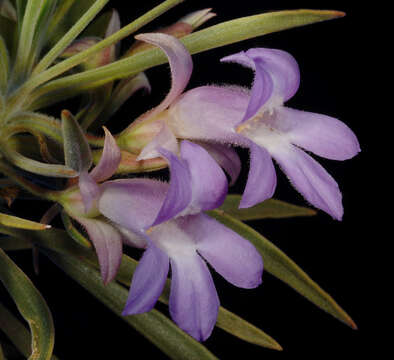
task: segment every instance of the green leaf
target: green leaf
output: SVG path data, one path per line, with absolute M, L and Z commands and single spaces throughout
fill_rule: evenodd
M 4 94 L 6 92 L 8 83 L 9 67 L 9 56 L 7 48 L 5 41 L 1 35 L 0 36 L 0 93 Z
M 0 213 L 0 224 L 5 226 L 23 229 L 30 230 L 44 230 L 50 228 L 50 225 L 43 224 L 17 217 L 6 214 Z
M 54 343 L 54 327 L 52 317 L 49 309 L 41 295 L 26 275 L 12 261 L 4 252 L 1 248 L 0 250 L 0 279 L 8 291 L 15 302 L 20 313 L 24 318 L 28 322 L 32 336 L 31 349 L 32 353 L 28 360 L 49 360 L 52 354 Z
M 142 334 L 155 345 L 172 359 L 183 359 L 194 360 L 217 359 L 214 355 L 207 350 L 203 345 L 192 338 L 181 330 L 171 321 L 157 310 L 153 310 L 147 313 L 124 317 L 120 315 L 127 300 L 128 292 L 124 287 L 114 282 L 109 283 L 105 286 L 98 271 L 85 264 L 75 257 L 71 256 L 66 256 L 45 250 L 44 253 L 64 271 L 98 299 L 113 312 Z
M 282 201 L 274 199 L 269 199 L 255 206 L 244 209 L 238 209 L 242 195 L 228 195 L 219 210 L 239 220 L 247 221 L 248 220 L 254 220 L 272 218 L 280 219 L 281 218 L 285 218 L 305 216 L 311 216 L 316 214 L 315 210 L 309 208 L 298 206 Z
M 191 54 L 199 53 L 208 50 L 252 38 L 283 30 L 344 16 L 344 13 L 336 11 L 314 10 L 288 10 L 261 14 L 237 19 L 218 24 L 190 34 L 180 39 L 184 44 Z M 135 75 L 147 69 L 168 62 L 163 52 L 156 48 L 140 52 L 134 55 L 100 68 L 73 75 L 66 76 L 60 79 L 52 81 L 38 89 L 34 96 L 36 98 L 48 92 L 62 88 L 69 87 L 65 94 L 71 96 L 78 92 L 102 85 L 111 81 Z M 33 86 L 35 82 L 41 84 L 50 77 L 51 73 L 43 79 L 32 79 Z M 56 66 L 64 66 L 64 62 Z M 53 75 L 59 75 L 57 70 Z
M 110 0 L 98 0 L 85 12 L 83 12 L 81 17 L 71 28 L 50 50 L 41 60 L 34 70 L 33 74 L 38 74 L 43 71 L 47 69 L 52 63 L 72 42 L 85 28 L 90 22 L 98 13 L 108 2 Z
M 32 242 L 25 239 L 22 239 L 10 236 L 3 236 L 5 237 L 0 237 L 0 248 L 1 248 L 6 251 L 14 251 L 31 249 L 32 247 Z
M 218 320 L 216 326 L 230 334 L 250 343 L 277 350 L 282 350 L 281 346 L 272 338 L 261 330 L 238 316 L 222 307 L 219 310 Z M 25 236 L 23 232 L 19 232 L 21 237 L 28 236 L 39 245 L 64 255 L 78 257 L 83 263 L 95 268 L 99 269 L 97 258 L 94 252 L 81 248 L 69 241 L 64 231 L 55 229 L 51 229 L 43 233 L 30 233 Z M 117 275 L 116 280 L 129 287 L 131 282 L 132 276 L 139 262 L 123 254 L 122 262 Z M 167 280 L 163 293 L 159 298 L 159 301 L 168 305 L 170 290 L 170 280 Z M 18 236 L 14 231 L 13 236 Z M 89 242 L 86 238 L 83 242 Z M 83 237 L 80 233 L 79 237 Z M 58 241 L 53 241 L 54 238 Z
M 31 335 L 25 326 L 8 310 L 5 306 L 0 303 L 0 329 L 5 333 L 8 338 L 12 343 L 25 358 L 29 357 L 31 350 Z M 53 355 L 51 358 L 53 360 L 57 360 L 57 357 Z
M 82 129 L 70 112 L 66 110 L 63 110 L 61 115 L 62 119 L 62 129 L 64 144 L 65 164 L 79 173 L 82 171 L 86 171 L 92 166 L 92 156 L 90 148 Z
M 0 360 L 4 360 L 7 358 L 5 358 L 1 343 L 0 344 Z
M 1 35 L 3 38 L 7 48 L 10 53 L 12 49 L 13 49 L 16 38 L 15 33 L 16 35 L 16 23 L 11 20 L 0 15 L 0 31 Z
M 106 34 L 108 27 L 116 13 L 116 12 L 115 8 L 111 10 L 104 13 L 92 22 L 85 30 L 82 34 L 81 36 L 82 38 L 87 37 L 94 37 L 105 38 L 107 34 Z
M 223 224 L 251 242 L 261 254 L 263 258 L 265 270 L 284 282 L 320 308 L 354 329 L 357 329 L 357 326 L 347 313 L 338 305 L 330 295 L 323 290 L 295 263 L 284 253 L 267 239 L 247 225 L 236 219 L 219 211 L 214 211 L 209 214 Z
M 33 46 L 33 42 L 37 27 L 38 22 L 43 8 L 48 0 L 28 0 L 26 1 L 17 1 L 18 24 L 21 24 L 19 36 L 17 53 L 15 65 L 13 70 L 16 75 L 16 81 L 20 81 L 25 76 L 29 70 L 28 65 L 32 56 Z M 23 12 L 23 19 L 21 23 L 18 22 L 22 17 Z
M 16 11 L 12 3 L 8 0 L 0 0 L 0 15 L 1 15 L 13 21 L 15 21 L 17 20 L 17 16 Z

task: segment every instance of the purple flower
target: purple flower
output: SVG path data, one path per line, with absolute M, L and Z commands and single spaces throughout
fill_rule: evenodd
M 171 263 L 172 279 L 169 307 L 171 316 L 178 326 L 198 340 L 205 340 L 210 334 L 215 324 L 219 306 L 219 301 L 214 284 L 204 259 L 227 280 L 238 287 L 253 288 L 260 284 L 263 266 L 261 258 L 252 244 L 201 211 L 213 209 L 222 203 L 227 191 L 227 181 L 221 169 L 202 147 L 184 140 L 180 147 L 180 158 L 167 150 L 159 147 L 159 152 L 170 162 L 171 180 L 170 184 L 148 179 L 138 179 L 109 181 L 102 185 L 103 189 L 98 204 L 99 211 L 114 223 L 135 236 L 134 242 L 138 245 L 144 244 L 146 249 L 134 274 L 127 303 L 123 315 L 137 314 L 151 310 L 162 292 Z
M 343 216 L 342 197 L 337 184 L 327 171 L 302 149 L 328 159 L 341 160 L 352 158 L 361 150 L 355 135 L 343 122 L 328 116 L 288 108 L 282 104 L 292 97 L 298 89 L 300 79 L 298 66 L 292 55 L 280 50 L 256 48 L 226 57 L 222 61 L 237 62 L 254 70 L 255 76 L 253 86 L 250 92 L 240 88 L 210 86 L 198 87 L 187 92 L 174 103 L 167 112 L 165 121 L 175 137 L 217 143 L 239 145 L 250 149 L 250 167 L 248 179 L 240 207 L 250 207 L 272 196 L 276 186 L 276 175 L 272 159 L 276 161 L 294 186 L 308 202 L 339 220 Z
M 67 212 L 85 227 L 96 249 L 104 282 L 112 281 L 116 274 L 122 257 L 122 242 L 132 246 L 146 249 L 134 274 L 129 296 L 123 314 L 128 315 L 146 312 L 153 308 L 164 287 L 171 263 L 172 281 L 169 306 L 171 316 L 180 327 L 198 340 L 205 340 L 210 334 L 216 322 L 219 305 L 219 301 L 213 281 L 205 261 L 209 262 L 215 270 L 231 283 L 241 288 L 254 288 L 260 284 L 263 266 L 261 257 L 252 244 L 204 213 L 221 205 L 227 193 L 227 180 L 219 165 L 202 147 L 187 141 L 181 141 L 179 156 L 161 147 L 156 148 L 160 155 L 166 158 L 170 166 L 171 184 L 149 179 L 126 179 L 106 181 L 115 171 L 120 160 L 120 151 L 113 137 L 107 130 L 102 158 L 96 168 L 80 177 L 79 188 L 67 195 L 63 204 Z
M 139 153 L 137 160 L 146 160 L 154 158 L 162 155 L 158 152 L 158 148 L 163 148 L 175 154 L 179 152 L 178 147 L 178 141 L 174 135 L 174 129 L 169 128 L 168 114 L 171 107 L 180 97 L 187 85 L 191 75 L 193 67 L 192 59 L 189 53 L 182 43 L 177 39 L 169 35 L 158 33 L 151 33 L 136 35 L 136 39 L 147 42 L 160 48 L 165 54 L 169 61 L 171 71 L 172 83 L 170 91 L 164 100 L 156 107 L 141 116 L 122 132 L 118 138 L 118 142 L 122 144 L 128 143 L 126 150 L 134 150 L 134 144 L 139 144 L 143 143 L 143 149 Z M 203 141 L 197 143 L 208 151 L 211 156 L 224 168 L 231 178 L 231 184 L 235 182 L 240 172 L 241 164 L 240 160 L 237 154 L 228 144 L 214 143 L 207 143 Z

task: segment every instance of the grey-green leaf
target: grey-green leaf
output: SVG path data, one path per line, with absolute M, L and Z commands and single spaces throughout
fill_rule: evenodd
M 20 313 L 24 318 L 28 322 L 32 336 L 31 349 L 31 354 L 28 360 L 49 360 L 52 354 L 54 343 L 54 327 L 52 317 L 49 309 L 45 301 L 30 280 L 16 264 L 0 248 L 0 279 L 8 291 L 15 302 Z
M 178 328 L 175 324 L 157 310 L 150 311 L 150 312 L 121 318 L 132 326 L 172 359 L 193 360 L 218 359 L 201 344 Z M 128 293 L 124 287 L 114 282 L 109 283 L 105 286 L 98 271 L 80 261 L 79 259 L 73 256 L 66 256 L 45 250 L 45 254 L 53 261 L 64 271 L 98 299 L 106 306 L 117 315 L 120 316 L 127 299 Z
M 12 234 L 7 228 L 7 234 L 24 238 L 27 236 L 41 246 L 52 250 L 65 256 L 72 256 L 77 257 L 85 264 L 95 268 L 99 269 L 97 258 L 93 252 L 81 247 L 70 241 L 64 231 L 54 229 L 50 229 L 45 232 L 35 233 L 27 233 L 16 229 L 12 229 Z M 281 350 L 281 346 L 271 337 L 253 325 L 222 307 L 220 307 L 216 326 L 232 335 L 250 343 L 277 350 Z M 128 287 L 130 285 L 132 276 L 139 262 L 123 254 L 122 262 L 117 275 L 116 280 Z M 158 300 L 164 304 L 168 304 L 170 289 L 170 280 L 167 280 L 163 293 Z M 83 242 L 89 242 L 86 238 Z M 57 240 L 53 242 L 53 237 Z
M 78 123 L 70 112 L 64 109 L 61 116 L 62 118 L 62 127 L 65 161 L 66 166 L 71 168 L 78 172 L 86 171 L 92 166 L 92 156 L 90 148 L 83 131 Z
M 341 308 L 329 294 L 322 289 L 293 261 L 277 247 L 264 237 L 250 227 L 238 220 L 228 215 L 224 214 L 219 211 L 213 211 L 210 215 L 223 224 L 239 234 L 246 239 L 252 242 L 263 258 L 265 270 L 284 282 L 309 300 L 317 306 L 354 329 L 357 329 L 357 326 L 347 313 Z
M 190 34 L 180 39 L 184 44 L 191 54 L 198 53 L 233 43 L 279 31 L 344 16 L 344 13 L 337 11 L 315 10 L 293 10 L 272 12 L 246 17 L 236 19 L 215 25 Z M 108 82 L 137 74 L 147 69 L 167 62 L 167 59 L 163 52 L 155 48 L 140 52 L 134 55 L 97 69 L 87 71 L 78 74 L 66 76 L 60 79 L 52 81 L 37 90 L 37 96 L 45 93 L 67 87 L 70 89 L 66 93 L 75 95 L 75 91 L 84 91 L 90 88 L 100 86 Z
M 291 204 L 280 200 L 273 199 L 269 199 L 253 207 L 243 209 L 239 209 L 239 204 L 241 199 L 241 195 L 228 195 L 219 210 L 239 220 L 247 221 L 248 220 L 254 220 L 272 218 L 280 219 L 281 218 L 285 218 L 305 216 L 311 216 L 316 214 L 315 210 L 308 208 Z

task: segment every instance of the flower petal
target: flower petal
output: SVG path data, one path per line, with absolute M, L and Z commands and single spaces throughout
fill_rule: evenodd
M 185 140 L 181 144 L 181 158 L 186 161 L 190 172 L 192 198 L 188 208 L 183 211 L 182 215 L 197 213 L 203 210 L 211 210 L 220 206 L 223 202 L 227 193 L 228 186 L 226 176 L 220 167 L 204 148 L 198 145 Z
M 94 204 L 94 203 L 98 198 L 100 194 L 100 189 L 98 185 L 94 180 L 90 174 L 85 170 L 80 173 L 79 178 L 79 187 L 86 213 L 90 211 Z
M 273 92 L 273 81 L 269 73 L 265 70 L 264 65 L 260 58 L 255 59 L 250 57 L 244 51 L 221 59 L 221 61 L 228 62 L 235 62 L 250 68 L 254 70 L 255 72 L 254 80 L 247 109 L 241 121 L 236 125 L 238 125 L 249 119 L 254 116 L 267 101 L 271 96 Z
M 150 227 L 157 215 L 168 190 L 168 184 L 153 180 L 147 179 L 123 179 L 121 180 L 108 181 L 101 185 L 102 193 L 98 203 L 99 210 L 105 217 L 127 229 L 140 234 Z
M 129 295 L 126 305 L 121 315 L 130 315 L 143 313 L 151 310 L 162 292 L 167 278 L 169 267 L 169 259 L 167 254 L 157 247 L 154 243 L 150 242 L 150 243 L 147 249 L 144 253 L 134 273 L 130 288 Z
M 264 69 L 269 73 L 272 78 L 274 85 L 273 84 L 274 89 L 273 94 L 279 96 L 284 101 L 286 101 L 295 95 L 299 87 L 300 81 L 300 74 L 297 62 L 293 56 L 287 52 L 281 50 L 264 48 L 253 48 L 246 51 L 247 56 L 251 57 L 255 62 L 259 62 Z
M 105 133 L 105 138 L 103 152 L 98 164 L 90 173 L 91 177 L 97 182 L 103 181 L 111 177 L 116 171 L 120 163 L 121 159 L 121 152 L 114 138 L 108 130 L 103 126 Z
M 254 288 L 261 284 L 263 267 L 263 262 L 261 257 L 253 245 L 248 241 L 207 215 L 203 214 L 193 216 L 189 216 L 187 221 L 182 224 L 182 228 L 184 232 L 192 237 L 196 243 L 198 253 L 202 256 L 212 265 L 214 269 L 228 281 L 236 286 L 243 288 Z
M 334 180 L 320 164 L 303 151 L 291 145 L 280 149 L 275 147 L 275 152 L 271 154 L 279 164 L 297 190 L 303 195 L 306 200 L 316 207 L 330 214 L 334 219 L 341 220 L 343 215 L 342 196 L 337 184 Z
M 285 107 L 281 107 L 280 112 L 280 121 L 286 124 L 289 129 L 287 132 L 290 141 L 294 144 L 325 158 L 336 160 L 344 160 L 349 159 L 356 155 L 360 150 L 360 146 L 357 138 L 350 128 L 337 119 L 325 115 L 297 110 Z
M 167 108 L 183 91 L 187 85 L 191 75 L 193 66 L 191 56 L 183 44 L 179 40 L 172 36 L 161 33 L 148 33 L 135 36 L 136 39 L 152 44 L 160 48 L 167 56 L 170 65 L 172 78 L 172 86 L 169 93 L 159 106 L 153 109 L 143 117 L 146 118 L 159 113 Z
M 115 277 L 121 262 L 122 256 L 122 242 L 120 233 L 111 225 L 101 220 L 82 218 L 77 218 L 75 219 L 85 227 L 88 234 L 95 247 L 99 262 L 103 281 L 106 284 L 112 280 Z
M 161 156 L 160 152 L 157 149 L 162 148 L 175 154 L 178 154 L 179 150 L 178 142 L 174 135 L 167 125 L 164 122 L 161 129 L 158 134 L 154 137 L 152 141 L 147 144 L 142 150 L 138 157 L 137 156 L 137 161 L 144 160 L 152 159 Z
M 179 158 L 173 153 L 160 147 L 159 152 L 166 158 L 170 165 L 170 175 L 171 173 L 170 184 L 165 199 L 155 220 L 150 226 L 154 226 L 164 222 L 174 217 L 179 214 L 188 207 L 192 200 L 192 182 L 189 167 L 185 160 Z
M 174 257 L 170 258 L 172 274 L 171 290 L 169 304 L 170 314 L 177 325 L 186 332 L 199 341 L 203 341 L 209 337 L 216 322 L 219 306 L 219 299 L 210 273 L 204 261 L 194 251 L 194 254 Z
M 227 173 L 230 177 L 231 180 L 230 185 L 233 185 L 238 178 L 241 170 L 241 161 L 237 153 L 231 146 L 224 144 L 211 143 L 201 142 L 196 142 L 204 148 Z
M 247 208 L 255 205 L 263 201 L 272 197 L 276 187 L 276 172 L 269 152 L 264 148 L 254 144 L 250 145 L 250 167 L 246 186 L 240 203 L 239 208 Z
M 249 99 L 249 95 L 243 88 L 229 87 L 203 86 L 188 91 L 170 108 L 167 123 L 177 138 L 185 138 L 193 140 L 199 140 L 237 144 L 244 146 L 247 142 L 243 136 L 242 136 L 231 130 L 242 120 L 248 105 Z

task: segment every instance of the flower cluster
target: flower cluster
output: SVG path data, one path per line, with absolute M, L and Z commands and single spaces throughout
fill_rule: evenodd
M 123 145 L 140 130 L 149 135 L 137 159 L 142 160 L 163 157 L 170 167 L 170 183 L 149 179 L 124 179 L 105 181 L 115 173 L 121 159 L 120 150 L 115 140 L 107 130 L 103 153 L 99 163 L 89 174 L 85 171 L 80 174 L 78 191 L 74 190 L 66 198 L 64 205 L 69 214 L 85 227 L 96 249 L 99 258 L 103 280 L 107 282 L 114 278 L 121 261 L 122 243 L 145 250 L 133 278 L 123 315 L 137 314 L 151 310 L 163 290 L 171 264 L 172 277 L 170 303 L 170 315 L 180 327 L 198 340 L 205 340 L 210 334 L 215 324 L 219 306 L 219 300 L 205 260 L 230 283 L 243 288 L 254 288 L 260 284 L 263 267 L 262 259 L 252 244 L 204 213 L 220 206 L 227 195 L 228 182 L 222 168 L 226 171 L 234 183 L 240 171 L 241 163 L 231 144 L 250 148 L 250 172 L 240 207 L 250 207 L 271 197 L 276 187 L 276 176 L 272 158 L 279 164 L 297 190 L 312 204 L 340 220 L 343 213 L 341 194 L 335 181 L 320 165 L 301 148 L 330 159 L 343 160 L 353 157 L 359 150 L 357 139 L 351 130 L 339 120 L 326 116 L 287 108 L 282 104 L 294 95 L 299 86 L 299 70 L 293 57 L 284 51 L 258 48 L 226 57 L 222 61 L 237 62 L 254 70 L 255 78 L 251 92 L 240 88 L 208 86 L 196 88 L 183 93 L 192 72 L 191 56 L 179 40 L 165 33 L 139 34 L 138 39 L 160 47 L 168 57 L 172 74 L 172 88 L 162 103 L 139 118 L 119 136 Z

